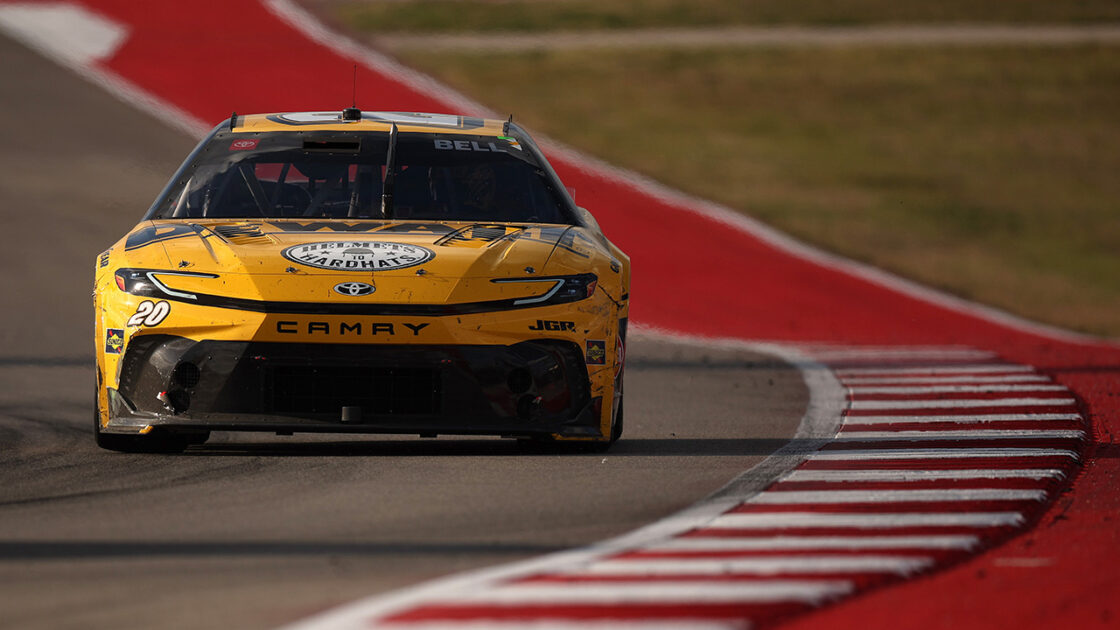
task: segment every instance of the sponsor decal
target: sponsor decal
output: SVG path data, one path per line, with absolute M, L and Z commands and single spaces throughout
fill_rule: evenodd
M 130 327 L 135 326 L 141 326 L 151 327 L 158 326 L 167 316 L 170 312 L 171 308 L 169 303 L 165 301 L 161 301 L 154 303 L 149 300 L 144 300 L 138 305 L 137 310 L 126 322 L 126 326 Z
M 362 321 L 340 322 L 312 321 L 303 322 L 297 321 L 284 320 L 276 322 L 276 332 L 282 334 L 297 334 L 339 336 L 350 336 L 387 335 L 391 336 L 399 334 L 406 336 L 410 330 L 412 336 L 419 336 L 421 330 L 427 327 L 429 323 L 402 323 L 398 326 L 390 322 Z
M 321 269 L 335 269 L 373 271 L 392 270 L 410 267 L 427 262 L 435 256 L 434 252 L 426 248 L 416 245 L 379 241 L 360 241 L 352 240 L 302 244 L 289 247 L 282 251 L 282 255 L 293 262 Z
M 248 223 L 236 223 L 234 224 L 226 224 L 214 226 L 213 231 L 226 238 L 239 242 L 251 242 L 247 239 L 253 239 L 263 237 L 262 227 L 260 224 Z M 243 239 L 239 241 L 237 239 Z
M 508 153 L 505 149 L 500 147 L 494 142 L 488 142 L 481 144 L 477 141 L 433 139 L 434 149 L 441 150 L 472 151 L 479 152 Z
M 124 343 L 124 330 L 109 328 L 106 332 L 105 352 L 108 354 L 120 354 L 122 351 Z
M 511 137 L 503 136 L 498 136 L 498 138 L 505 141 L 509 144 L 511 148 L 521 151 L 522 147 L 517 140 Z
M 417 233 L 446 234 L 452 232 L 453 228 L 447 225 L 436 223 L 399 223 L 389 225 L 378 231 L 394 233 Z
M 464 227 L 437 240 L 434 244 L 443 246 L 474 241 L 491 242 L 507 235 L 523 231 L 523 228 L 512 226 L 477 224 Z
M 189 236 L 197 234 L 191 225 L 179 224 L 163 225 L 150 226 L 136 231 L 128 236 L 125 246 L 126 252 L 155 243 Z
M 354 297 L 369 295 L 375 291 L 375 287 L 371 284 L 360 282 L 345 282 L 334 285 L 333 289 L 334 291 L 342 295 Z
M 577 238 L 593 245 L 592 241 L 569 226 L 561 228 L 545 227 L 534 227 L 510 234 L 508 238 L 515 239 L 522 239 L 556 246 L 584 258 L 590 258 L 590 250 L 581 247 L 575 242 Z
M 586 363 L 590 365 L 604 365 L 606 358 L 606 342 L 603 340 L 586 340 Z
M 257 148 L 260 139 L 252 138 L 246 138 L 244 139 L 237 139 L 232 142 L 229 148 L 230 151 L 236 151 L 251 150 Z
M 265 223 L 281 231 L 290 232 L 310 231 L 363 232 L 376 231 L 396 233 L 446 234 L 452 232 L 454 228 L 438 223 L 398 223 L 386 225 L 381 222 L 351 222 L 333 220 L 308 222 L 292 221 L 266 221 Z
M 545 320 L 538 319 L 534 325 L 529 326 L 529 330 L 539 331 L 575 332 L 575 322 L 569 321 Z
M 338 232 L 364 232 L 378 229 L 382 225 L 378 223 L 362 222 L 320 221 L 308 222 L 286 221 L 265 221 L 269 225 L 283 231 L 291 232 L 302 231 L 317 231 L 328 230 Z
M 99 255 L 99 268 L 103 268 L 108 266 L 110 257 L 110 250 L 106 250 L 106 251 Z

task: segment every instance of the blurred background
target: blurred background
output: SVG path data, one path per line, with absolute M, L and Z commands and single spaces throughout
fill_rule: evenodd
M 883 268 L 931 286 L 1042 322 L 1114 338 L 1120 336 L 1120 42 L 1120 3 L 1110 0 L 946 0 L 900 3 L 887 0 L 803 0 L 424 0 L 402 1 L 303 0 L 302 4 L 333 27 L 454 87 L 496 111 L 509 111 L 535 132 L 766 222 L 804 241 Z

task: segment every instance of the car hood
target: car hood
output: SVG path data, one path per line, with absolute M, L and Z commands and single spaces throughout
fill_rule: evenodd
M 493 279 L 545 277 L 578 273 L 617 273 L 618 263 L 596 233 L 577 226 L 559 225 L 401 221 L 297 221 L 293 220 L 231 221 L 146 221 L 126 237 L 125 246 L 135 267 L 159 268 L 185 275 L 162 278 L 165 283 L 179 290 L 273 300 L 333 301 L 341 298 L 332 288 L 342 282 L 364 282 L 376 287 L 376 294 L 363 298 L 378 302 L 462 302 L 509 297 L 510 291 L 532 295 L 547 288 L 541 284 L 493 283 Z

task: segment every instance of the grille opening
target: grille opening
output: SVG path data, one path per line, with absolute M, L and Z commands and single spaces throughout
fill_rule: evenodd
M 172 383 L 180 386 L 181 388 L 189 390 L 196 386 L 200 382 L 201 374 L 200 370 L 195 364 L 188 362 L 182 362 L 177 365 L 172 374 Z
M 507 380 L 507 385 L 512 393 L 519 394 L 528 391 L 532 385 L 532 375 L 526 368 L 516 368 L 509 373 Z
M 363 415 L 395 414 L 402 415 L 440 414 L 441 382 L 438 371 L 430 368 L 348 366 L 273 366 L 270 371 L 267 390 L 273 412 L 321 414 L 340 414 L 342 407 L 359 407 Z

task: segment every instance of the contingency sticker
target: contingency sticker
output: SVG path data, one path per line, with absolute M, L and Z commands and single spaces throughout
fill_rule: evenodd
M 234 140 L 231 144 L 229 150 L 234 151 L 251 150 L 256 148 L 259 143 L 259 139 L 251 138 L 242 139 Z
M 606 342 L 603 340 L 586 340 L 586 363 L 593 365 L 601 365 L 605 364 L 606 350 Z
M 105 352 L 109 354 L 120 354 L 122 351 L 124 343 L 124 330 L 109 328 L 106 332 Z

